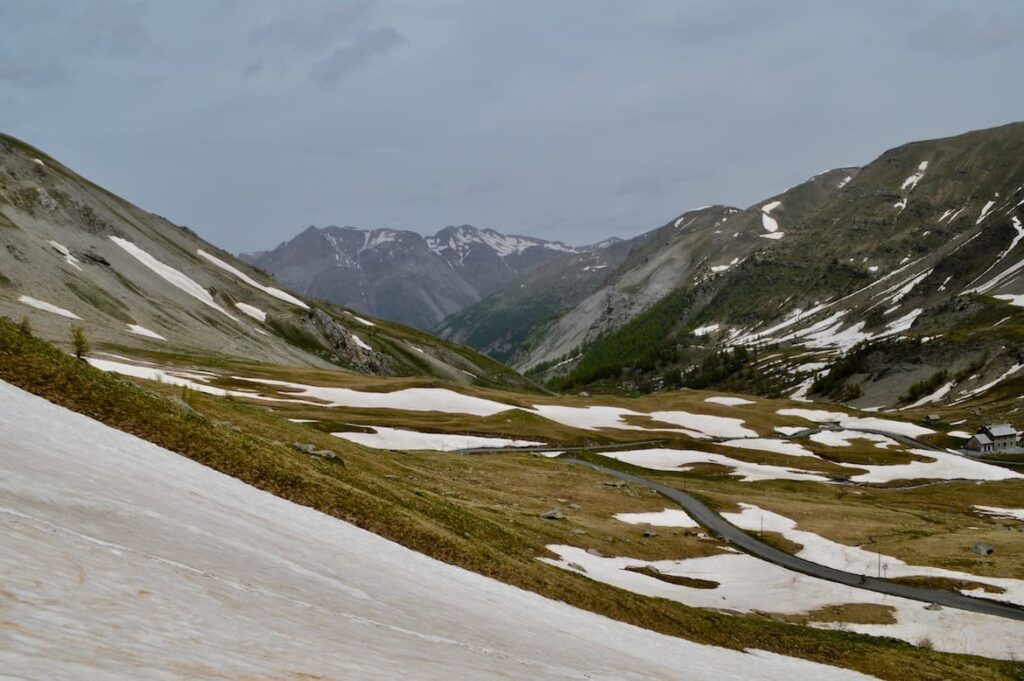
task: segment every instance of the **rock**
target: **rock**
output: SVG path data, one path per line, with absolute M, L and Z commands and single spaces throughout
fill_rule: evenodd
M 939 611 L 943 609 L 942 606 L 936 603 L 932 603 L 925 607 L 926 610 L 933 611 Z
M 568 568 L 581 572 L 586 573 L 586 569 L 582 566 L 577 563 L 571 562 L 567 564 Z
M 595 548 L 590 548 L 586 550 L 588 554 L 598 557 L 604 557 L 604 556 L 600 551 Z
M 994 552 L 994 547 L 988 544 L 984 543 L 976 543 L 971 547 L 971 551 L 979 555 L 984 556 L 991 556 Z
M 615 480 L 611 481 L 607 481 L 600 484 L 603 486 L 615 488 L 622 488 L 626 486 L 626 482 L 619 480 Z
M 570 509 L 576 510 L 580 509 L 580 505 L 576 503 L 572 503 L 568 505 Z
M 655 531 L 648 529 L 649 530 L 645 530 L 642 534 L 643 537 L 655 537 L 658 535 Z
M 339 463 L 344 466 L 345 464 L 344 460 L 331 450 L 319 449 L 314 445 L 306 443 L 294 442 L 288 445 L 291 449 L 308 455 Z
M 585 530 L 581 528 L 573 528 L 572 531 L 573 534 L 578 536 L 587 534 L 586 530 Z
M 541 518 L 548 520 L 561 520 L 565 517 L 562 511 L 558 508 L 554 508 L 541 514 Z

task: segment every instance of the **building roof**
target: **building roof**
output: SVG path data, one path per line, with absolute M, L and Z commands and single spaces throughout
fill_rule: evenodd
M 985 426 L 984 430 L 992 437 L 1016 437 L 1018 434 L 1015 428 L 1008 424 L 992 424 Z
M 992 440 L 986 435 L 982 433 L 977 433 L 971 438 L 980 444 L 991 444 Z

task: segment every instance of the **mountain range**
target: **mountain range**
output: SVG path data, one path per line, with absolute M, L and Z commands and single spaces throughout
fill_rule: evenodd
M 682 386 L 716 387 L 775 395 L 816 396 L 848 401 L 862 407 L 899 406 L 929 386 L 936 401 L 957 399 L 1016 367 L 1019 325 L 1024 286 L 1021 276 L 1024 190 L 1024 123 L 894 147 L 863 167 L 837 167 L 747 207 L 716 205 L 686 211 L 638 237 L 578 248 L 463 226 L 426 238 L 407 231 L 311 228 L 270 252 L 244 258 L 304 292 L 419 326 L 484 352 L 556 388 L 577 387 L 617 391 Z M 856 346 L 858 359 L 843 361 Z
M 498 291 L 514 285 L 524 276 L 552 261 L 577 250 L 560 243 L 536 238 L 501 234 L 493 230 L 462 225 L 448 227 L 431 236 L 425 237 L 413 231 L 390 229 L 358 229 L 351 227 L 309 227 L 292 239 L 269 251 L 240 254 L 242 260 L 271 273 L 282 283 L 305 294 L 423 329 L 430 329 L 447 317 Z

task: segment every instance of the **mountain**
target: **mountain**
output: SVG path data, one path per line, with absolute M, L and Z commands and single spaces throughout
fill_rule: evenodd
M 366 319 L 340 307 L 288 292 L 273 280 L 200 238 L 196 233 L 137 207 L 92 183 L 49 156 L 14 138 L 0 135 L 0 313 L 16 320 L 26 318 L 36 334 L 67 345 L 71 325 L 81 326 L 94 347 L 114 353 L 170 353 L 211 358 L 228 357 L 293 366 L 331 367 L 382 375 L 429 375 L 461 383 L 529 385 L 521 376 L 470 350 L 394 323 Z
M 529 338 L 536 337 L 541 329 L 561 312 L 577 304 L 600 289 L 631 253 L 654 233 L 648 233 L 629 240 L 610 239 L 594 245 L 576 249 L 576 253 L 566 254 L 539 267 L 515 283 L 460 311 L 442 321 L 434 330 L 443 337 L 471 346 L 503 362 L 512 362 Z
M 428 330 L 445 318 L 495 292 L 516 284 L 521 278 L 547 263 L 576 250 L 563 244 L 530 237 L 505 235 L 493 230 L 463 225 L 444 228 L 433 236 L 425 237 L 415 232 L 390 229 L 363 230 L 350 227 L 311 227 L 270 251 L 242 254 L 241 259 L 272 274 L 282 282 L 303 293 L 363 312 Z
M 534 332 L 515 361 L 560 387 L 597 386 L 654 389 L 679 385 L 728 387 L 771 394 L 796 391 L 796 397 L 816 396 L 871 407 L 951 402 L 984 392 L 1022 368 L 1024 285 L 1024 124 L 1019 123 L 949 138 L 912 143 L 888 151 L 863 168 L 832 170 L 743 211 L 716 206 L 687 214 L 663 227 L 627 260 L 601 289 Z

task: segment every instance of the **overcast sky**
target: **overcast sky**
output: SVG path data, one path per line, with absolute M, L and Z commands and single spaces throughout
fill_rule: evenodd
M 0 5 L 0 129 L 34 144 L 109 189 L 234 251 L 272 247 L 310 224 L 409 228 L 429 234 L 446 225 L 465 223 L 581 244 L 645 231 L 690 208 L 713 203 L 747 206 L 833 166 L 864 164 L 892 145 L 1024 119 L 1024 3 L 1019 0 L 891 2 L 532 0 L 196 0 L 1 0 Z

